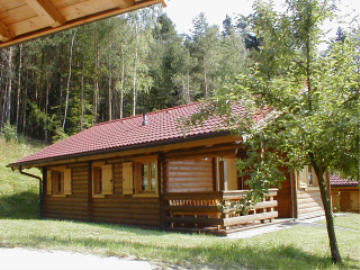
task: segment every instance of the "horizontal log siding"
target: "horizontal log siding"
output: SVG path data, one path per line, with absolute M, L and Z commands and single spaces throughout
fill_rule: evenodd
M 148 226 L 160 226 L 160 204 L 158 198 L 150 198 L 131 196 L 124 196 L 122 193 L 122 163 L 113 163 L 113 195 L 109 195 L 103 198 L 93 198 L 92 203 L 92 211 L 93 221 L 98 222 L 106 222 L 124 224 L 128 224 Z
M 307 217 L 324 215 L 323 205 L 321 199 L 320 191 L 318 190 L 312 190 L 298 189 L 297 192 L 297 217 L 299 218 L 303 218 Z
M 43 207 L 43 214 L 45 218 L 71 219 L 72 220 L 88 220 L 88 166 L 84 164 L 84 166 L 72 168 L 72 194 L 65 197 L 58 197 L 46 195 L 44 196 Z
M 167 183 L 166 192 L 200 192 L 213 191 L 213 183 L 214 179 L 213 170 L 213 159 L 209 157 L 206 161 L 204 158 L 200 158 L 196 159 L 173 160 L 167 161 L 167 169 L 166 173 L 167 179 Z
M 111 197 L 101 198 L 97 198 L 93 199 L 93 220 L 97 222 L 107 222 L 123 224 L 129 224 L 151 226 L 160 226 L 160 217 L 159 200 L 156 198 L 141 198 L 137 197 L 133 198 L 131 197 L 127 198 L 120 195 L 115 195 Z

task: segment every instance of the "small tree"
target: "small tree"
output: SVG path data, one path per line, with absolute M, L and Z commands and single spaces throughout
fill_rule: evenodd
M 242 173 L 249 176 L 248 184 L 253 191 L 251 198 L 260 198 L 267 189 L 284 179 L 284 168 L 288 168 L 289 172 L 302 169 L 306 165 L 312 166 L 318 179 L 322 201 L 324 206 L 332 261 L 340 264 L 341 259 L 336 240 L 332 211 L 324 174 L 333 170 L 340 171 L 355 179 L 359 179 L 359 95 L 360 77 L 359 32 L 349 33 L 343 41 L 331 43 L 327 51 L 320 56 L 317 49 L 321 35 L 320 24 L 333 15 L 333 8 L 325 1 L 308 0 L 304 1 L 288 0 L 286 12 L 276 13 L 269 4 L 259 1 L 254 4 L 255 11 L 248 19 L 248 24 L 255 36 L 263 38 L 263 46 L 258 50 L 251 50 L 249 54 L 250 62 L 247 74 L 240 74 L 237 84 L 218 91 L 211 104 L 206 106 L 201 113 L 193 118 L 193 122 L 210 114 L 227 114 L 228 124 L 234 126 L 238 135 L 242 136 L 248 153 L 238 161 Z M 241 103 L 245 108 L 245 114 L 240 117 L 231 113 L 231 102 Z M 265 118 L 255 123 L 254 114 Z

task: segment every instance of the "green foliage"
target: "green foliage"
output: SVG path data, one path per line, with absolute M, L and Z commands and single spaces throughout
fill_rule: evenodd
M 341 258 L 337 247 L 332 218 L 330 202 L 327 196 L 324 174 L 333 171 L 340 171 L 354 179 L 359 179 L 360 150 L 359 115 L 360 117 L 359 88 L 360 53 L 359 38 L 359 28 L 348 34 L 344 41 L 332 42 L 325 54 L 320 54 L 317 49 L 321 39 L 321 26 L 325 19 L 333 16 L 334 7 L 326 1 L 309 0 L 305 1 L 287 1 L 288 8 L 283 12 L 277 12 L 273 10 L 271 1 L 257 1 L 254 6 L 255 12 L 247 18 L 247 24 L 251 31 L 263 40 L 262 48 L 249 51 L 248 74 L 243 73 L 238 76 L 238 83 L 219 90 L 210 107 L 203 110 L 199 117 L 208 117 L 209 113 L 227 114 L 227 124 L 234 127 L 236 134 L 242 137 L 246 153 L 239 162 L 239 167 L 249 179 L 247 183 L 252 190 L 250 194 L 258 200 L 262 198 L 262 193 L 271 187 L 279 185 L 285 175 L 301 169 L 306 165 L 313 167 L 318 179 L 328 225 L 328 230 L 333 262 L 340 262 Z M 233 101 L 242 104 L 245 109 L 245 115 L 239 117 L 230 113 Z M 254 118 L 264 118 L 255 123 Z
M 63 127 L 57 127 L 55 131 L 55 135 L 52 138 L 52 139 L 54 143 L 62 140 L 67 138 L 68 137 L 69 137 L 64 131 L 62 128 Z
M 9 124 L 11 123 L 6 122 L 2 130 L 2 133 L 7 143 L 8 142 L 12 140 L 16 141 L 17 139 L 16 128 L 13 126 Z

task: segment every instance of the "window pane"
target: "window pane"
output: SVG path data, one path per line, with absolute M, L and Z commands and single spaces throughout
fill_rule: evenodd
M 308 179 L 309 185 L 313 185 L 314 183 L 312 171 L 312 167 L 308 166 Z
M 61 188 L 62 173 L 58 173 L 58 177 L 57 182 L 58 180 L 57 187 L 57 192 L 60 193 L 61 193 L 62 187 Z
M 94 193 L 97 194 L 101 194 L 102 192 L 102 172 L 101 168 L 97 167 L 95 167 L 94 170 Z
M 155 163 L 151 163 L 151 191 L 155 191 L 156 189 L 156 170 L 155 172 L 156 168 Z
M 148 164 L 142 164 L 142 180 L 141 187 L 142 191 L 145 191 L 148 184 Z

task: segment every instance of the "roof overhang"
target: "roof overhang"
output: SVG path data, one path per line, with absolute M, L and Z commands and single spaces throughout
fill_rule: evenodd
M 87 152 L 38 160 L 16 163 L 16 162 L 8 164 L 7 167 L 11 167 L 13 171 L 20 167 L 27 169 L 34 167 L 38 167 L 38 168 L 50 165 L 69 163 L 74 163 L 91 161 L 101 159 L 113 158 L 130 155 L 145 154 L 160 152 L 165 152 L 193 147 L 204 146 L 211 146 L 215 144 L 223 143 L 236 142 L 242 138 L 235 136 L 229 131 L 218 131 L 210 133 L 192 136 L 166 140 L 143 144 L 132 145 L 109 149 L 105 149 L 92 152 Z
M 64 30 L 94 21 L 114 16 L 160 3 L 164 6 L 164 0 L 0 0 L 0 48 L 5 47 Z

